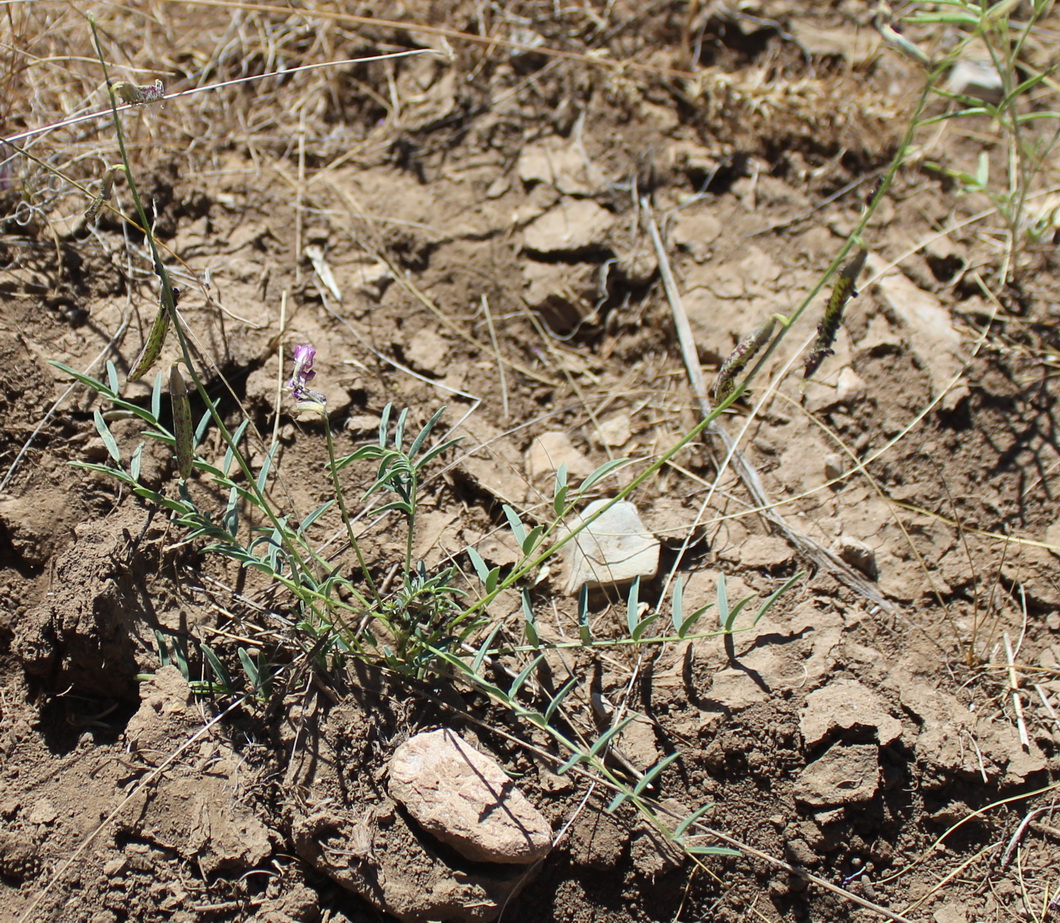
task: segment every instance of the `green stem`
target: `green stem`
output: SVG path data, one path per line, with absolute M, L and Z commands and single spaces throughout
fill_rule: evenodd
M 405 564 L 406 581 L 411 576 L 413 564 L 413 553 L 416 516 L 416 502 L 418 486 L 415 467 L 409 458 L 410 475 L 409 500 L 409 511 L 406 541 Z
M 298 547 L 273 510 L 263 490 L 258 487 L 256 479 L 248 463 L 229 432 L 215 404 L 210 397 L 192 359 L 189 341 L 180 321 L 172 286 L 168 271 L 162 261 L 135 182 L 113 91 L 94 16 L 88 16 L 94 43 L 107 87 L 116 136 L 126 177 L 154 264 L 155 270 L 161 281 L 163 304 L 168 311 L 180 346 L 183 359 L 199 394 L 228 447 L 232 452 L 257 500 L 259 508 L 263 510 L 277 532 L 283 536 L 284 546 L 291 560 L 303 574 L 310 575 L 310 570 Z
M 350 545 L 356 556 L 362 573 L 368 586 L 378 605 L 381 601 L 381 596 L 374 582 L 367 564 L 355 535 L 351 519 L 345 503 L 344 494 L 339 480 L 332 431 L 326 413 L 322 413 L 324 424 L 332 485 L 339 508 L 342 521 L 346 529 Z

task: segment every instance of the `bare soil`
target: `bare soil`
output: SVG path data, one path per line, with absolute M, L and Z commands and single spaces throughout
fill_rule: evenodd
M 581 476 L 614 457 L 634 460 L 599 489 L 608 496 L 681 438 L 699 419 L 646 221 L 656 220 L 708 380 L 738 340 L 772 312 L 790 313 L 834 259 L 904 131 L 924 74 L 879 40 L 869 3 L 609 4 L 596 7 L 448 2 L 402 6 L 403 25 L 344 19 L 345 5 L 318 3 L 314 13 L 147 1 L 99 8 L 101 37 L 116 77 L 146 84 L 160 76 L 170 94 L 231 79 L 405 48 L 435 48 L 437 55 L 292 73 L 173 99 L 124 114 L 130 156 L 181 292 L 180 308 L 226 416 L 277 438 L 275 497 L 296 521 L 330 497 L 321 425 L 293 418 L 282 388 L 293 343 L 312 343 L 340 455 L 371 439 L 388 401 L 422 425 L 441 405 L 460 447 L 437 462 L 424 489 L 415 552 L 432 570 L 453 562 L 470 575 L 467 545 L 506 568 L 516 561 L 501 504 L 546 522 L 553 460 Z M 87 195 L 19 157 L 0 176 L 0 917 L 4 920 L 314 923 L 386 919 L 365 893 L 409 919 L 490 919 L 500 892 L 504 921 L 868 920 L 878 915 L 759 858 L 685 858 L 628 809 L 605 813 L 610 797 L 518 742 L 538 738 L 459 683 L 400 680 L 368 664 L 309 670 L 286 598 L 231 562 L 201 554 L 167 518 L 106 476 L 69 464 L 108 458 L 92 421 L 97 399 L 50 364 L 128 373 L 159 299 L 141 235 L 112 211 L 86 223 Z M 866 235 L 870 261 L 831 356 L 811 382 L 797 374 L 827 294 L 798 321 L 745 401 L 724 419 L 788 525 L 860 566 L 880 605 L 776 535 L 729 470 L 712 493 L 722 453 L 713 439 L 690 446 L 632 496 L 663 545 L 663 569 L 643 597 L 657 600 L 671 571 L 684 578 L 690 608 L 712 602 L 722 573 L 731 599 L 766 596 L 795 572 L 806 575 L 752 631 L 652 649 L 558 652 L 547 661 L 556 685 L 582 676 L 571 710 L 587 733 L 600 731 L 593 692 L 641 717 L 619 739 L 620 756 L 640 772 L 679 750 L 657 793 L 680 816 L 710 800 L 709 826 L 917 922 L 1055 919 L 1060 885 L 1060 821 L 1052 817 L 1060 740 L 1060 455 L 1056 419 L 1059 298 L 1055 234 L 1020 250 L 1012 281 L 998 283 L 1000 222 L 984 197 L 964 194 L 930 163 L 973 172 L 984 149 L 1000 171 L 1005 149 L 986 118 L 925 128 Z M 388 757 L 411 733 L 449 726 L 501 761 L 558 835 L 548 859 L 525 875 L 463 865 L 392 806 L 385 789 Z M 106 104 L 86 25 L 71 4 L 39 1 L 4 11 L 4 135 Z M 193 675 L 206 676 L 197 644 L 209 643 L 238 671 L 237 645 L 258 649 L 285 669 L 268 703 L 192 695 L 176 667 L 161 668 L 155 632 L 190 651 Z M 32 154 L 94 191 L 104 166 L 119 160 L 112 125 L 100 118 L 23 143 Z M 544 635 L 577 640 L 577 608 L 556 565 L 532 587 Z M 401 560 L 406 535 L 397 519 L 358 519 L 375 578 L 383 583 Z M 146 443 L 141 479 L 176 495 L 179 485 L 168 449 Z M 618 594 L 592 601 L 593 634 L 621 636 L 625 609 Z M 469 899 L 443 913 L 427 900 L 456 870 Z M 490 610 L 510 642 L 523 638 L 515 594 Z M 220 510 L 227 499 L 199 475 L 186 488 L 202 506 Z M 375 473 L 353 465 L 342 474 L 355 500 Z M 127 454 L 142 438 L 134 420 L 112 425 Z M 542 434 L 566 435 L 562 458 L 541 458 Z M 347 564 L 336 515 L 317 526 Z M 225 445 L 208 431 L 201 452 L 220 463 Z M 124 390 L 148 402 L 151 381 Z M 127 187 L 113 201 L 131 215 Z

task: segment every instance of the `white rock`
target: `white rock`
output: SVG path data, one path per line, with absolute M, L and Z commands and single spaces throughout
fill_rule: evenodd
M 844 367 L 839 374 L 836 391 L 836 399 L 839 404 L 850 404 L 860 400 L 866 395 L 866 385 L 863 379 L 850 367 Z
M 947 79 L 947 88 L 950 92 L 979 99 L 989 103 L 999 103 L 1004 95 L 1004 87 L 1002 79 L 997 69 L 989 59 L 966 58 L 956 62 Z
M 596 435 L 604 445 L 616 448 L 623 446 L 630 440 L 632 433 L 632 427 L 630 417 L 624 413 L 620 413 L 601 422 Z
M 823 462 L 823 466 L 825 477 L 832 480 L 840 476 L 846 469 L 844 463 L 844 457 L 836 453 L 829 453 L 824 456 Z
M 405 357 L 414 368 L 438 375 L 444 374 L 445 357 L 449 347 L 448 341 L 434 329 L 428 327 L 419 331 L 412 337 L 405 350 Z
M 425 830 L 454 848 L 469 860 L 514 864 L 530 864 L 546 855 L 552 844 L 552 830 L 546 819 L 527 799 L 498 764 L 474 748 L 450 729 L 441 729 L 416 735 L 397 748 L 391 760 L 389 792 Z
M 574 516 L 568 528 L 577 535 L 567 545 L 568 580 L 566 590 L 567 595 L 577 594 L 583 586 L 596 587 L 626 583 L 638 577 L 654 577 L 658 569 L 660 546 L 658 541 L 645 527 L 635 506 L 627 501 L 619 501 L 586 526 L 586 522 L 612 501 L 601 499 L 589 504 L 582 514 Z

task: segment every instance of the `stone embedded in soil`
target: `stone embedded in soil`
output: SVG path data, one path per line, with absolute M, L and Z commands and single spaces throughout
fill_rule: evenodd
M 836 744 L 819 759 L 805 768 L 799 775 L 794 785 L 794 796 L 796 800 L 812 808 L 826 808 L 866 802 L 875 797 L 880 785 L 880 774 L 877 744 L 862 744 L 850 745 Z
M 439 376 L 444 375 L 445 370 L 444 365 L 449 346 L 448 340 L 436 331 L 428 327 L 421 330 L 412 336 L 404 351 L 405 357 L 413 368 Z
M 945 790 L 957 778 L 983 780 L 998 785 L 1001 791 L 1028 784 L 1048 769 L 1049 762 L 1033 740 L 1028 751 L 1022 749 L 1015 726 L 975 715 L 956 697 L 922 682 L 894 682 L 902 704 L 921 723 L 920 732 L 914 746 L 922 768 L 920 783 L 924 791 Z
M 698 211 L 691 209 L 682 209 L 677 212 L 670 230 L 670 238 L 677 247 L 688 252 L 696 262 L 704 262 L 712 253 L 711 244 L 722 234 L 724 227 L 720 219 L 708 211 Z
M 0 496 L 0 535 L 6 538 L 12 550 L 25 565 L 39 567 L 45 563 L 65 536 L 64 530 L 56 529 L 56 524 L 62 521 L 62 514 L 69 501 L 66 492 L 38 490 L 28 497 L 20 499 L 8 496 Z
M 587 158 L 586 154 L 574 144 L 564 138 L 550 137 L 522 148 L 517 164 L 517 171 L 521 180 L 528 185 L 541 182 L 554 186 L 559 192 L 570 195 L 587 195 L 603 186 L 605 179 L 601 170 Z
M 972 97 L 993 104 L 1000 102 L 1005 95 L 1004 82 L 997 68 L 988 57 L 962 57 L 951 70 L 946 80 L 946 89 L 954 94 Z
M 1051 547 L 1047 550 L 1055 556 L 1060 557 L 1060 519 L 1048 526 L 1045 535 L 1045 542 Z
M 26 820 L 31 824 L 38 825 L 49 825 L 53 823 L 58 816 L 58 811 L 50 800 L 42 798 L 37 801 L 30 810 Z
M 771 570 L 783 567 L 793 559 L 793 553 L 786 540 L 773 536 L 759 535 L 749 537 L 739 548 L 739 562 L 745 567 L 758 570 L 760 569 Z
M 621 413 L 602 421 L 594 434 L 603 445 L 615 448 L 623 446 L 628 442 L 632 434 L 631 420 L 628 414 Z
M 899 739 L 903 732 L 902 724 L 891 715 L 883 699 L 869 688 L 854 680 L 836 680 L 809 694 L 800 717 L 800 730 L 807 748 L 811 750 L 823 742 L 846 732 L 861 730 L 873 731 L 879 744 L 886 745 Z
M 472 861 L 512 864 L 528 864 L 544 857 L 552 846 L 552 830 L 547 821 L 529 801 L 497 763 L 474 748 L 450 729 L 442 729 L 416 735 L 397 748 L 390 762 L 389 792 L 424 829 Z
M 141 685 L 141 703 L 137 711 L 128 721 L 125 731 L 125 743 L 130 752 L 141 754 L 151 763 L 158 762 L 172 745 L 174 735 L 184 735 L 192 733 L 196 724 L 200 721 L 200 716 L 192 705 L 192 696 L 188 683 L 176 666 L 168 665 L 157 670 L 150 679 Z
M 852 536 L 844 534 L 836 538 L 829 550 L 843 561 L 858 570 L 871 579 L 875 579 L 878 574 L 876 554 L 873 548 L 866 543 Z
M 530 223 L 525 231 L 524 244 L 527 251 L 547 257 L 584 253 L 593 249 L 602 249 L 603 243 L 614 220 L 612 214 L 591 200 L 564 197 L 556 206 Z
M 721 636 L 697 639 L 694 643 L 697 658 L 725 666 L 710 673 L 710 686 L 703 691 L 704 705 L 713 711 L 717 706 L 730 715 L 775 697 L 783 691 L 816 686 L 834 669 L 838 650 L 843 638 L 843 620 L 837 613 L 804 607 L 780 618 L 772 613 L 761 620 L 735 636 L 736 663 L 730 666 Z M 713 597 L 713 592 L 686 599 L 686 606 L 699 604 Z M 730 600 L 735 600 L 741 594 L 730 591 Z
M 18 884 L 39 875 L 43 868 L 43 862 L 30 835 L 20 831 L 0 831 L 0 878 L 11 883 Z
M 964 905 L 953 903 L 947 903 L 935 910 L 932 916 L 933 923 L 968 923 L 968 909 Z
M 522 470 L 522 453 L 505 433 L 485 420 L 481 415 L 466 418 L 455 434 L 465 437 L 460 449 L 466 453 L 455 466 L 461 477 L 476 488 L 513 507 L 519 507 L 525 491 L 525 476 Z
M 1003 560 L 999 567 L 999 575 L 1004 584 L 1020 587 L 1030 604 L 1043 608 L 1060 608 L 1060 582 L 1057 578 L 1057 561 L 1047 549 L 1031 545 L 1021 545 Z
M 597 323 L 591 316 L 595 305 L 599 298 L 598 267 L 589 263 L 541 262 L 533 260 L 524 260 L 521 268 L 522 280 L 522 297 L 530 309 L 541 314 L 554 333 L 569 333 L 584 322 Z
M 291 832 L 296 851 L 302 859 L 346 889 L 360 895 L 379 910 L 407 923 L 442 920 L 463 923 L 487 923 L 497 918 L 531 876 L 532 870 L 520 865 L 477 866 L 473 871 L 450 866 L 435 852 L 392 801 L 387 800 L 354 816 L 348 811 L 327 809 L 296 819 Z
M 618 867 L 630 837 L 629 832 L 619 825 L 608 815 L 595 811 L 583 811 L 578 814 L 572 827 L 566 845 L 572 861 L 575 865 L 602 871 Z
M 186 778 L 165 778 L 153 788 L 141 810 L 128 813 L 130 819 L 116 822 L 123 832 L 134 833 L 137 839 L 156 844 L 192 862 L 206 875 L 241 873 L 261 865 L 273 851 L 268 828 L 247 808 L 234 797 L 232 780 L 200 773 Z
M 570 531 L 578 530 L 573 540 L 565 546 L 568 577 L 565 592 L 569 595 L 576 595 L 584 585 L 591 589 L 606 586 L 615 586 L 630 582 L 638 577 L 654 578 L 658 568 L 660 543 L 645 527 L 634 504 L 620 500 L 590 523 L 586 524 L 594 514 L 612 501 L 601 499 L 589 504 L 582 514 L 574 516 L 568 526 Z

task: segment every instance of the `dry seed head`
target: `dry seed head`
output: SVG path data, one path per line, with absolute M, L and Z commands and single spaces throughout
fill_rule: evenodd
M 97 220 L 104 202 L 111 200 L 114 183 L 124 175 L 124 166 L 120 164 L 114 164 L 107 168 L 103 175 L 101 189 L 86 211 L 85 216 L 88 221 L 93 223 Z
M 151 85 L 137 85 L 124 81 L 115 82 L 111 86 L 114 95 L 124 103 L 142 105 L 154 102 L 163 98 L 165 94 L 164 84 L 159 78 Z
M 715 403 L 722 403 L 733 392 L 736 377 L 742 372 L 749 362 L 769 341 L 772 335 L 777 319 L 774 315 L 770 315 L 750 334 L 741 340 L 719 369 L 710 395 Z
M 833 354 L 832 346 L 838 333 L 842 318 L 844 307 L 851 298 L 857 297 L 856 282 L 867 258 L 867 248 L 860 246 L 853 257 L 841 268 L 818 329 L 817 336 L 805 362 L 804 377 L 809 379 L 817 371 L 824 359 Z

